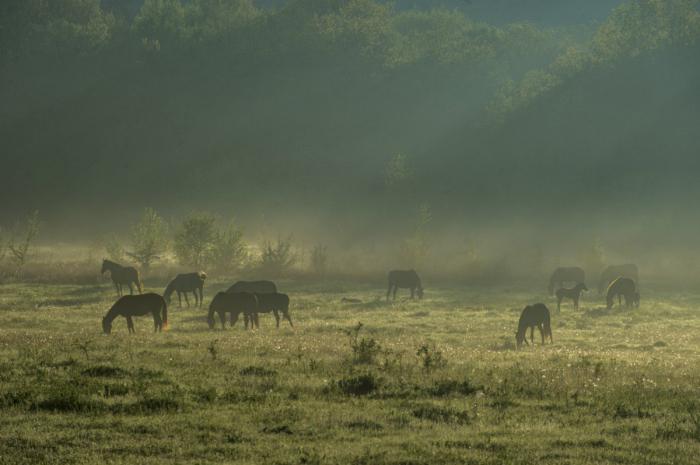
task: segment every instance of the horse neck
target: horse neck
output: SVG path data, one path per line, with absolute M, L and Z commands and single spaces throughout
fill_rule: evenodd
M 174 282 L 171 281 L 167 286 L 164 292 L 164 298 L 166 298 L 166 299 L 172 295 L 175 290 L 175 287 Z
M 104 262 L 104 266 L 108 271 L 119 270 L 123 268 L 123 267 L 115 262 L 114 262 L 107 260 Z
M 120 315 L 120 312 L 116 304 L 107 312 L 107 313 L 104 318 L 104 320 L 110 324 L 112 323 L 114 319 Z

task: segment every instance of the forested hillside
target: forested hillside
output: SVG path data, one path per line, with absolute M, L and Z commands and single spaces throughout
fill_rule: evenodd
M 0 175 L 0 196 L 14 200 L 2 210 L 7 219 L 39 205 L 58 229 L 91 214 L 91 226 L 101 233 L 150 204 L 173 216 L 198 207 L 246 218 L 299 216 L 315 218 L 310 228 L 338 228 L 388 217 L 387 230 L 413 220 L 418 205 L 429 205 L 433 216 L 448 224 L 482 218 L 573 218 L 583 212 L 599 221 L 634 214 L 662 201 L 676 204 L 679 216 L 694 205 L 686 190 L 678 192 L 679 179 L 691 180 L 697 157 L 698 90 L 700 17 L 696 0 L 633 0 L 616 9 L 604 23 L 549 27 L 526 22 L 489 24 L 469 18 L 462 9 L 406 9 L 370 0 L 296 0 L 270 11 L 249 0 L 146 0 L 134 16 L 94 0 L 27 1 L 11 0 L 1 5 L 0 136 L 4 169 Z M 618 210 L 630 197 L 637 202 Z M 394 183 L 392 170 L 404 173 Z

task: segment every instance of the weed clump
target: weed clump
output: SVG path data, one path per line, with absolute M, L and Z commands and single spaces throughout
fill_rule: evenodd
M 348 377 L 339 380 L 336 384 L 339 390 L 346 395 L 359 396 L 369 395 L 379 389 L 380 381 L 373 373 L 365 373 L 356 376 Z
M 124 370 L 120 368 L 104 365 L 98 365 L 86 369 L 81 372 L 82 375 L 88 377 L 115 378 L 121 378 L 125 377 L 128 373 Z
M 356 364 L 373 364 L 376 358 L 382 350 L 380 344 L 373 338 L 360 338 L 359 334 L 364 325 L 359 321 L 356 326 L 349 330 L 344 331 L 350 338 L 350 344 L 352 352 L 352 361 Z
M 267 377 L 276 376 L 277 372 L 274 370 L 256 366 L 249 366 L 240 370 L 239 373 L 242 376 L 252 376 Z
M 434 385 L 426 389 L 426 391 L 429 395 L 437 397 L 443 397 L 455 394 L 465 395 L 466 396 L 474 394 L 483 388 L 471 384 L 468 380 L 461 381 L 451 380 L 439 380 L 434 383 Z
M 442 354 L 443 353 L 433 345 L 424 344 L 419 347 L 416 354 L 424 370 L 428 372 L 436 369 L 443 368 L 447 365 L 447 361 Z
M 415 408 L 412 411 L 412 415 L 416 418 L 423 420 L 431 421 L 437 423 L 448 423 L 464 425 L 470 423 L 470 417 L 467 411 L 460 411 L 450 407 L 442 407 L 430 404 L 426 404 Z

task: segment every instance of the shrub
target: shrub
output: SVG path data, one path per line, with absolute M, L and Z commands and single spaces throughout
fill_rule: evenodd
M 362 374 L 341 379 L 336 383 L 341 392 L 347 395 L 358 396 L 362 396 L 370 394 L 378 389 L 381 381 L 372 373 L 365 373 Z
M 131 233 L 131 240 L 132 252 L 125 252 L 132 258 L 138 262 L 146 271 L 154 261 L 160 259 L 162 254 L 167 250 L 168 244 L 168 229 L 166 223 L 157 213 L 154 209 L 146 208 L 139 223 L 133 226 Z
M 377 355 L 382 351 L 380 344 L 373 338 L 359 338 L 359 334 L 364 325 L 360 321 L 356 326 L 346 332 L 350 337 L 350 343 L 353 354 L 352 362 L 358 364 L 373 364 Z
M 419 347 L 416 353 L 420 361 L 422 366 L 425 371 L 431 371 L 435 369 L 444 368 L 448 361 L 443 357 L 442 352 L 433 345 L 424 344 Z
M 217 235 L 216 224 L 216 217 L 208 213 L 196 213 L 189 216 L 183 220 L 174 238 L 174 251 L 180 263 L 187 266 L 193 266 L 199 269 L 203 267 L 213 255 Z
M 420 419 L 436 422 L 462 424 L 467 424 L 471 421 L 468 412 L 464 411 L 460 411 L 449 407 L 443 407 L 427 404 L 413 409 L 412 412 L 413 416 Z
M 438 397 L 443 397 L 455 393 L 463 395 L 470 395 L 475 393 L 482 388 L 474 386 L 467 380 L 461 381 L 461 382 L 454 380 L 439 380 L 431 387 L 426 390 L 428 394 Z
M 260 265 L 262 270 L 267 273 L 273 275 L 279 275 L 288 271 L 297 261 L 297 256 L 292 249 L 292 236 L 288 236 L 286 239 L 278 238 L 276 244 L 266 241 L 264 242 Z

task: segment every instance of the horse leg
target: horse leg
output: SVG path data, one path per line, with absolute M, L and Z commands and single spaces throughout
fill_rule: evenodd
M 410 289 L 411 293 L 411 297 L 410 297 L 412 301 L 414 298 L 415 287 L 414 289 L 413 287 Z
M 131 335 L 131 333 L 135 333 L 135 331 L 132 317 L 131 316 L 127 316 L 126 319 L 127 321 L 128 331 Z
M 389 301 L 390 296 L 392 288 L 392 283 L 390 282 L 388 286 L 388 288 L 386 296 L 386 300 Z
M 131 282 L 128 283 L 128 284 L 130 292 L 130 295 L 133 295 L 133 287 Z
M 187 307 L 188 307 L 189 309 L 190 305 L 188 297 L 188 293 L 186 292 L 184 292 L 184 295 Z
M 231 327 L 233 327 L 237 321 L 239 316 L 239 313 L 241 312 L 232 311 L 230 317 L 230 321 Z M 244 319 L 246 328 L 247 330 L 247 319 L 244 315 Z
M 222 330 L 225 329 L 225 313 L 223 312 L 218 312 L 219 316 L 222 326 Z M 232 318 L 233 320 L 233 316 L 232 314 Z
M 398 291 L 398 286 L 396 283 L 393 288 L 393 295 L 392 300 L 394 300 L 396 299 L 397 289 Z
M 534 326 L 532 326 L 530 327 L 531 333 L 531 340 L 533 346 L 534 344 Z
M 541 336 L 542 341 L 542 345 L 544 345 L 545 341 L 545 336 L 544 329 L 542 324 L 541 322 L 538 326 Z
M 157 332 L 162 329 L 162 321 L 158 312 L 154 312 L 153 314 L 154 324 L 154 332 Z
M 291 327 L 293 328 L 293 324 L 289 314 L 288 311 L 283 311 L 283 315 L 288 321 Z
M 559 314 L 560 312 L 560 310 L 561 298 L 558 298 L 557 301 L 557 308 Z

